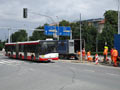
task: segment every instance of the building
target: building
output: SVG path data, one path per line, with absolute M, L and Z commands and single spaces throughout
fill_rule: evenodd
M 104 29 L 105 19 L 101 18 L 96 18 L 98 19 L 91 19 L 81 21 L 83 22 L 87 22 L 88 24 L 88 26 L 93 26 L 97 29 L 99 33 L 102 33 L 103 27 Z
M 98 25 L 98 32 L 101 33 L 102 33 L 104 27 L 105 21 L 105 19 L 104 19 L 100 21 Z

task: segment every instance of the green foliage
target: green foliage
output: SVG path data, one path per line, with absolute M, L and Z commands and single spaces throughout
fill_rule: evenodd
M 44 29 L 44 26 L 40 26 L 35 29 L 37 30 L 33 30 L 35 31 L 33 32 L 31 37 L 30 38 L 31 41 L 38 40 L 45 40 L 47 38 L 52 38 L 52 36 L 48 36 L 44 35 L 44 31 L 38 31 L 37 29 Z M 44 24 L 47 25 L 49 24 Z
M 117 34 L 117 18 L 118 20 L 117 15 L 117 11 L 109 10 L 110 11 L 106 11 L 104 15 L 105 17 L 105 23 L 104 28 L 102 33 L 98 35 L 98 39 L 99 39 L 98 43 L 99 51 L 103 50 L 105 48 L 103 48 L 105 44 L 106 41 L 109 48 L 109 50 L 113 47 L 114 39 L 114 34 Z
M 74 39 L 80 39 L 80 23 L 78 22 L 74 23 L 72 23 L 70 24 L 72 32 L 73 38 Z
M 59 22 L 59 26 L 70 26 L 70 22 L 65 20 L 61 20 L 63 21 Z
M 86 51 L 90 50 L 91 51 L 95 51 L 96 47 L 96 42 L 97 32 L 96 28 L 92 26 L 88 26 L 88 25 L 85 21 L 82 26 L 82 39 L 84 39 L 86 43 Z
M 1 51 L 4 47 L 4 41 L 3 43 L 0 39 L 0 49 Z
M 110 23 L 111 25 L 115 25 L 116 26 L 118 22 L 118 12 L 113 10 L 109 10 L 104 13 L 105 21 L 106 23 Z
M 27 39 L 27 34 L 25 30 L 20 30 L 16 32 L 11 35 L 12 39 L 12 42 L 17 42 L 26 41 Z
M 87 22 L 82 22 L 82 29 L 81 36 L 82 34 L 82 39 L 85 40 L 85 45 L 86 51 L 90 50 L 91 51 L 95 51 L 96 43 L 96 39 L 95 39 L 97 35 L 97 31 L 95 27 L 91 26 L 89 26 Z M 71 25 L 70 25 L 72 30 L 73 38 L 74 39 L 80 39 L 80 22 L 75 22 L 77 23 L 71 23 Z

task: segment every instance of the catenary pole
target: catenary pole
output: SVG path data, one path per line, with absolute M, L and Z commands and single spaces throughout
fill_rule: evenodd
M 82 42 L 81 29 L 81 12 L 80 15 L 80 53 L 81 51 L 80 58 L 81 63 L 82 61 Z

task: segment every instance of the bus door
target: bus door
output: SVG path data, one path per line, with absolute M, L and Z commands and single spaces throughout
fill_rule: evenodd
M 19 45 L 20 44 L 16 43 L 16 58 L 18 58 L 19 54 Z

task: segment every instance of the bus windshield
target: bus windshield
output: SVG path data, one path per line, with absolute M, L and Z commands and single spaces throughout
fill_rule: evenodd
M 45 53 L 43 54 L 49 53 L 53 53 L 57 52 L 57 42 L 55 41 L 43 41 L 45 42 L 40 42 L 40 51 L 39 49 L 40 54 L 43 53 L 41 54 Z

